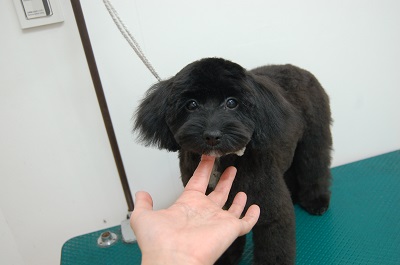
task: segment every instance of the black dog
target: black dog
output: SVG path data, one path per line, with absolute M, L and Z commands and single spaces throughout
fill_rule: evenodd
M 139 130 L 141 140 L 147 145 L 155 145 L 162 149 L 179 152 L 181 175 L 185 186 L 200 161 L 201 153 L 218 157 L 214 166 L 212 179 L 209 185 L 209 190 L 213 188 L 221 172 L 227 167 L 233 165 L 238 169 L 227 204 L 229 206 L 237 192 L 244 191 L 248 196 L 247 207 L 252 204 L 258 204 L 261 209 L 260 219 L 253 229 L 254 257 L 254 264 L 295 264 L 295 219 L 292 201 L 297 202 L 308 212 L 315 215 L 321 215 L 328 209 L 330 198 L 330 155 L 332 143 L 330 129 L 331 117 L 328 97 L 317 80 L 311 73 L 291 65 L 279 65 L 265 66 L 249 71 L 234 63 L 223 59 L 207 58 L 188 65 L 173 77 L 157 84 L 150 88 L 136 113 L 135 130 Z M 237 239 L 216 264 L 234 264 L 238 262 L 244 247 L 245 236 Z

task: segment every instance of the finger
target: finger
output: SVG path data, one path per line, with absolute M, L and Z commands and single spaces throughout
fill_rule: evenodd
M 213 192 L 210 193 L 208 197 L 218 205 L 221 207 L 226 203 L 233 182 L 237 171 L 235 167 L 228 167 L 222 174 L 220 179 Z
M 245 215 L 240 221 L 241 221 L 242 227 L 240 232 L 240 236 L 244 235 L 250 232 L 250 231 L 254 226 L 257 222 L 259 218 L 260 214 L 260 208 L 259 206 L 254 204 L 250 206 Z
M 149 193 L 142 191 L 140 191 L 135 194 L 135 207 L 130 218 L 130 224 L 132 228 L 133 229 L 134 229 L 136 222 L 136 217 L 140 216 L 141 213 L 147 211 L 151 211 L 153 208 L 153 201 Z
M 243 192 L 238 192 L 240 193 L 237 193 L 232 203 L 232 204 L 228 210 L 231 214 L 238 218 L 240 218 L 246 204 L 247 199 L 247 195 Z
M 213 166 L 214 165 L 215 157 L 210 156 L 202 155 L 201 160 L 193 175 L 190 179 L 185 188 L 185 191 L 193 190 L 205 193 L 206 190 L 208 185 Z
M 152 210 L 153 208 L 153 201 L 151 196 L 149 193 L 142 191 L 140 191 L 135 194 L 135 207 L 133 213 L 137 213 L 142 211 L 145 210 Z

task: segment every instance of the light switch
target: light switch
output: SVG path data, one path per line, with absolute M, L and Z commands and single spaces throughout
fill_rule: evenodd
M 16 10 L 22 29 L 28 28 L 50 24 L 61 22 L 64 20 L 61 11 L 58 0 L 14 0 L 14 3 Z
M 31 19 L 43 17 L 50 16 L 53 14 L 50 3 L 48 0 L 21 0 L 25 15 L 27 19 Z

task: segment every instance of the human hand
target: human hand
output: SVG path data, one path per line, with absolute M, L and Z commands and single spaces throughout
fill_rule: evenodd
M 261 209 L 256 205 L 250 206 L 243 218 L 239 219 L 245 207 L 247 197 L 245 193 L 239 192 L 235 197 L 231 207 L 227 210 L 221 210 L 226 201 L 237 170 L 233 167 L 227 168 L 222 175 L 214 191 L 207 196 L 205 195 L 215 158 L 203 155 L 200 163 L 181 195 L 173 205 L 166 209 L 153 212 L 153 204 L 151 196 L 146 192 L 136 192 L 136 203 L 130 221 L 142 253 L 142 265 L 154 264 L 195 265 L 213 264 L 231 244 L 237 237 L 248 233 L 257 222 Z

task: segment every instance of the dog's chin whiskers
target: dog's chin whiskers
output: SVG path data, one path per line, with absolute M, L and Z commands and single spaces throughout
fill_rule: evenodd
M 214 151 L 204 152 L 205 155 L 212 156 L 218 158 L 226 155 L 233 154 L 237 155 L 238 156 L 243 156 L 243 155 L 245 151 L 246 147 L 243 148 L 235 152 L 222 153 L 217 151 Z
M 205 155 L 212 156 L 218 158 L 222 156 L 219 152 L 213 151 L 209 151 L 211 152 L 205 153 Z
M 243 148 L 237 151 L 232 153 L 232 154 L 236 154 L 238 156 L 243 156 L 244 153 L 246 149 L 246 147 Z

